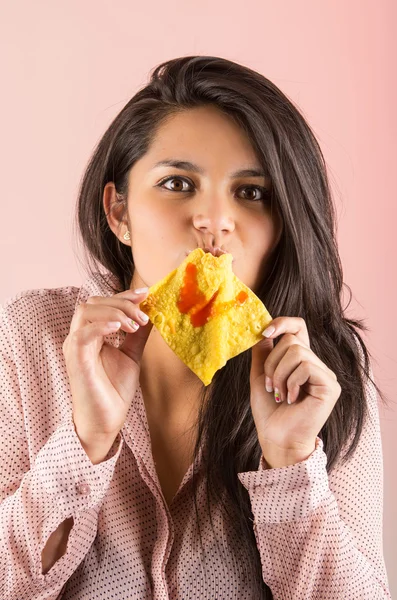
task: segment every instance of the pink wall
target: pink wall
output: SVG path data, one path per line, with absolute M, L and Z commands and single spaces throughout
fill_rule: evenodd
M 346 283 L 352 288 L 355 297 L 348 314 L 364 318 L 369 326 L 368 345 L 375 358 L 374 371 L 379 385 L 394 402 L 397 334 L 393 310 L 397 303 L 395 270 L 391 276 L 396 257 L 396 109 L 396 4 L 391 0 L 309 0 L 272 2 L 247 0 L 202 1 L 197 9 L 186 1 L 148 2 L 70 0 L 63 3 L 18 1 L 1 3 L 0 35 L 2 94 L 0 99 L 2 196 L 0 228 L 1 262 L 0 302 L 23 289 L 81 284 L 84 274 L 78 267 L 72 237 L 71 221 L 78 184 L 91 150 L 112 119 L 147 78 L 150 69 L 166 59 L 189 54 L 219 55 L 252 67 L 267 76 L 301 107 L 316 133 L 328 163 L 339 216 L 339 241 Z M 397 486 L 394 459 L 397 449 L 395 430 L 397 418 L 394 410 L 381 413 L 385 474 L 384 549 L 392 595 L 397 593 L 397 574 L 393 567 L 397 557 Z

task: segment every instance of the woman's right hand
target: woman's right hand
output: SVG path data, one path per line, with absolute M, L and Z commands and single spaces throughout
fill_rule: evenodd
M 138 306 L 146 297 L 148 292 L 137 293 L 131 289 L 109 297 L 93 296 L 78 306 L 72 319 L 69 333 L 64 342 L 63 349 L 71 388 L 73 407 L 73 419 L 77 435 L 92 462 L 101 462 L 108 452 L 124 423 L 133 398 L 139 383 L 140 364 L 143 351 L 152 327 L 150 321 L 146 323 Z M 105 342 L 104 337 L 120 328 L 115 322 L 121 323 L 121 329 L 127 333 L 125 340 L 118 348 Z M 140 325 L 138 329 L 131 325 L 131 319 Z

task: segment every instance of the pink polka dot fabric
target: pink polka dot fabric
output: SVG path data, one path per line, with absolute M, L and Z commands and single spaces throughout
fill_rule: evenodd
M 23 291 L 3 303 L 0 314 L 0 599 L 5 600 L 38 600 L 61 598 L 67 600 L 254 599 L 248 576 L 249 566 L 235 556 L 240 541 L 215 508 L 212 519 L 223 548 L 221 555 L 206 515 L 205 474 L 200 467 L 201 452 L 195 465 L 198 472 L 198 505 L 205 551 L 204 559 L 195 538 L 196 516 L 191 494 L 193 465 L 188 470 L 169 508 L 164 501 L 152 456 L 148 424 L 140 387 L 136 392 L 124 426 L 104 462 L 93 466 L 74 431 L 70 388 L 62 349 L 76 306 L 92 295 L 108 296 L 113 294 L 109 284 L 118 284 L 109 273 L 107 283 L 94 274 L 81 288 L 69 287 Z M 346 465 L 338 465 L 328 477 L 322 439 L 318 438 L 315 451 L 306 461 L 280 469 L 267 469 L 262 456 L 257 471 L 237 474 L 249 493 L 254 517 L 253 526 L 262 563 L 263 577 L 277 600 L 345 600 L 390 598 L 382 546 L 383 462 L 377 398 L 373 386 L 367 383 L 367 397 L 371 415 L 354 456 Z M 42 574 L 41 553 L 49 536 L 66 518 L 74 517 L 66 552 L 46 574 Z M 109 335 L 105 340 L 117 346 L 124 340 L 124 331 Z

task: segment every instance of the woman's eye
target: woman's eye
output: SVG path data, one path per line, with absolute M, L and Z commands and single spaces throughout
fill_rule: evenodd
M 183 178 L 174 176 L 171 176 L 161 181 L 158 185 L 161 187 L 165 186 L 165 183 L 167 183 L 171 181 L 178 181 L 177 185 L 170 188 L 171 187 L 166 187 L 169 191 L 184 192 L 188 191 L 187 188 L 183 189 L 183 183 L 190 185 L 190 182 L 189 182 Z
M 248 196 L 246 195 L 244 199 L 256 201 L 264 201 L 268 199 L 270 195 L 270 190 L 267 189 L 261 186 L 243 186 L 240 190 L 248 190 Z M 257 194 L 255 193 L 259 192 L 259 198 Z
M 267 189 L 261 186 L 250 185 L 240 187 L 238 191 L 244 191 L 244 193 L 241 197 L 246 200 L 257 201 L 265 201 L 269 199 L 270 194 L 270 190 Z M 183 184 L 188 184 L 186 185 L 195 187 L 190 181 L 183 178 L 179 176 L 170 176 L 160 181 L 157 185 L 160 187 L 166 187 L 167 190 L 177 192 L 186 192 L 191 191 L 183 187 Z M 165 186 L 165 184 L 171 182 L 175 182 L 169 187 Z

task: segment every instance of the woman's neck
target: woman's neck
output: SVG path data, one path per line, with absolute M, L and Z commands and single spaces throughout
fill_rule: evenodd
M 163 420 L 164 424 L 171 423 L 180 423 L 185 420 L 191 424 L 196 420 L 201 399 L 201 392 L 203 388 L 203 383 L 178 357 L 166 343 L 157 330 L 153 328 L 146 343 L 141 362 L 140 383 L 148 417 L 156 420 Z

